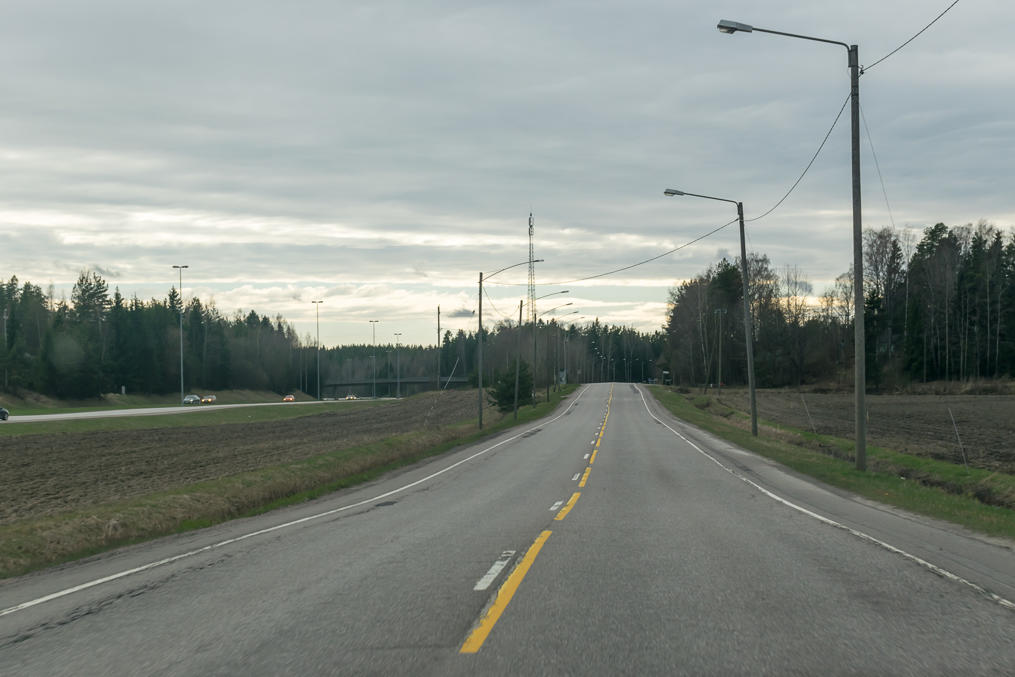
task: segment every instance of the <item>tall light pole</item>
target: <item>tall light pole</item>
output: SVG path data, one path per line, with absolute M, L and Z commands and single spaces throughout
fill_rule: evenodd
M 851 123 L 852 197 L 853 220 L 854 300 L 854 357 L 855 367 L 854 388 L 855 410 L 854 414 L 855 430 L 855 466 L 857 470 L 866 470 L 865 374 L 865 334 L 863 280 L 860 154 L 859 147 L 859 70 L 858 46 L 838 41 L 759 28 L 750 25 L 722 19 L 717 25 L 719 31 L 730 34 L 738 32 L 760 32 L 843 46 L 847 51 L 850 79 Z
M 315 305 L 317 333 L 316 343 L 317 381 L 317 400 L 321 400 L 320 366 L 320 350 L 319 327 L 319 306 L 324 300 L 315 300 L 311 302 Z
M 436 348 L 437 358 L 436 379 L 437 393 L 441 391 L 440 383 L 441 361 L 441 350 L 442 346 L 440 322 L 440 307 L 438 304 L 437 311 L 437 339 Z
M 483 420 L 482 414 L 483 410 L 483 351 L 482 306 L 484 273 L 480 271 L 479 276 L 478 303 L 478 325 L 477 348 L 477 373 L 478 395 L 478 427 L 482 430 Z M 523 265 L 528 265 L 531 263 L 536 263 L 543 262 L 543 258 L 530 261 L 528 260 L 507 266 L 496 271 L 486 276 L 486 280 L 506 270 Z
M 743 294 L 745 340 L 747 360 L 751 415 L 752 435 L 758 436 L 756 391 L 753 343 L 753 323 L 750 308 L 750 299 L 744 223 L 742 202 L 721 198 L 690 193 L 674 189 L 665 189 L 664 196 L 689 196 L 731 203 L 736 205 L 737 209 L 740 233 L 741 267 Z
M 553 376 L 555 392 L 559 390 L 560 364 L 559 354 L 560 352 L 561 330 L 561 323 L 563 317 L 558 319 L 557 324 L 557 335 L 554 344 L 554 372 Z M 575 310 L 564 314 L 564 316 L 577 314 L 581 311 Z M 565 347 L 565 368 L 564 366 L 565 379 L 567 374 L 566 361 L 566 344 Z M 570 303 L 564 305 L 572 305 Z
M 400 399 L 400 362 L 399 339 L 402 333 L 397 331 L 394 335 L 396 343 L 396 399 Z
M 376 399 L 376 354 L 376 323 L 380 322 L 376 320 L 369 320 L 372 326 L 372 362 L 373 378 L 372 393 L 373 399 Z
M 563 291 L 553 292 L 533 299 L 532 304 L 533 307 L 529 309 L 529 315 L 531 316 L 533 324 L 532 330 L 533 340 L 533 363 L 532 367 L 533 381 L 533 393 L 535 392 L 537 367 L 536 368 L 537 354 L 537 317 L 535 305 L 535 301 L 551 296 L 570 293 L 568 289 Z
M 8 348 L 7 343 L 7 328 L 8 308 L 5 306 L 3 313 L 3 348 L 6 352 Z M 4 388 L 8 387 L 8 369 L 5 364 L 4 371 Z
M 544 316 L 557 310 L 563 307 L 573 305 L 573 301 L 568 303 L 562 304 L 543 312 Z M 534 350 L 533 373 L 536 369 L 535 364 L 535 352 L 536 348 L 535 333 L 535 324 L 534 327 Z M 549 294 L 539 298 L 555 295 L 569 293 L 569 290 L 566 290 Z M 549 400 L 550 384 L 548 378 L 546 385 L 546 396 L 548 402 Z M 547 361 L 549 364 L 549 348 L 547 348 Z M 533 390 L 535 390 L 535 376 L 533 382 Z M 547 347 L 549 343 L 547 340 Z
M 188 265 L 173 265 L 172 267 L 179 270 L 180 311 L 179 314 L 179 333 L 180 339 L 179 343 L 180 351 L 180 389 L 181 405 L 183 404 L 184 398 L 184 370 L 183 347 L 183 315 L 184 309 L 182 283 L 182 270 L 188 268 Z

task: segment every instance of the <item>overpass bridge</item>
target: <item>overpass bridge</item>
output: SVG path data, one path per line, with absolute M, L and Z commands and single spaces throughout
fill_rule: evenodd
M 328 397 L 339 398 L 351 393 L 360 396 L 369 396 L 373 394 L 373 388 L 376 383 L 378 394 L 383 391 L 385 396 L 394 394 L 400 385 L 403 395 L 436 389 L 436 377 L 419 377 L 414 377 L 365 379 L 353 379 L 321 383 L 321 391 L 322 397 Z M 467 376 L 441 377 L 441 388 L 468 384 Z

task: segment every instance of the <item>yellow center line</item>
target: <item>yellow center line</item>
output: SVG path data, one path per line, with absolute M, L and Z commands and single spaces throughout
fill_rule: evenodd
M 593 452 L 589 460 L 589 464 L 590 466 L 594 463 L 596 456 L 598 452 L 598 445 L 597 447 Z
M 580 492 L 575 492 L 564 507 L 557 514 L 554 519 L 557 521 L 563 520 L 574 506 L 581 494 Z
M 591 470 L 591 466 L 587 467 L 583 476 L 579 484 L 579 488 L 584 488 L 588 478 Z
M 514 595 L 542 547 L 553 532 L 546 530 L 541 533 L 530 547 L 521 561 L 498 591 L 496 599 L 461 647 L 460 654 L 473 654 L 478 652 Z

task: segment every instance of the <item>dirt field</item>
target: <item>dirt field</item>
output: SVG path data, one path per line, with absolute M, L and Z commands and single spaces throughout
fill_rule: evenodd
M 1015 395 L 868 395 L 866 399 L 868 411 L 868 443 L 907 453 L 963 463 L 962 452 L 956 437 L 956 427 L 970 466 L 1015 473 Z M 763 390 L 757 393 L 759 417 L 805 430 L 852 439 L 854 431 L 853 393 L 823 393 Z M 747 390 L 723 390 L 722 402 L 743 411 L 749 411 Z
M 465 421 L 475 414 L 476 391 L 447 391 L 440 396 L 418 396 L 379 406 L 363 407 L 351 406 L 345 410 L 280 421 L 194 427 L 170 427 L 146 430 L 30 435 L 0 439 L 0 526 L 21 520 L 88 508 L 92 506 L 301 459 L 424 428 Z

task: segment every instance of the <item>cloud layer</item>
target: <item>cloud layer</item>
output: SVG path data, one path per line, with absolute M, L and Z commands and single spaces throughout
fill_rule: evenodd
M 663 324 L 667 288 L 739 248 L 733 227 L 653 263 L 583 284 L 569 282 L 645 260 L 689 241 L 736 216 L 730 205 L 688 198 L 662 198 L 666 186 L 742 200 L 749 218 L 768 210 L 795 181 L 828 129 L 849 90 L 844 49 L 758 33 L 724 36 L 713 28 L 720 17 L 859 44 L 862 63 L 871 64 L 906 40 L 944 8 L 912 0 L 832 6 L 823 3 L 730 1 L 715 7 L 693 2 L 342 2 L 141 5 L 98 0 L 86 4 L 7 2 L 0 11 L 0 84 L 7 95 L 0 111 L 0 273 L 67 291 L 82 268 L 98 270 L 126 295 L 163 296 L 176 281 L 172 264 L 187 263 L 183 288 L 229 313 L 241 309 L 287 317 L 303 335 L 315 329 L 312 300 L 323 299 L 320 330 L 325 344 L 370 341 L 369 319 L 379 319 L 378 340 L 400 330 L 408 342 L 427 343 L 435 338 L 437 304 L 448 328 L 473 327 L 478 275 L 527 259 L 527 213 L 535 213 L 537 274 L 541 294 L 567 288 L 582 315 L 651 330 Z M 1015 79 L 1015 48 L 1001 31 L 1015 11 L 1008 3 L 986 0 L 971 7 L 961 3 L 920 38 L 861 77 L 861 101 L 886 192 L 864 132 L 864 225 L 918 228 L 986 219 L 1002 227 L 1015 223 L 1010 164 L 1015 146 L 1010 83 Z M 779 211 L 748 226 L 749 249 L 767 253 L 776 266 L 796 265 L 819 292 L 850 265 L 851 254 L 848 116 L 844 115 L 812 169 Z M 506 312 L 525 294 L 525 267 L 502 273 L 488 289 L 494 307 Z

